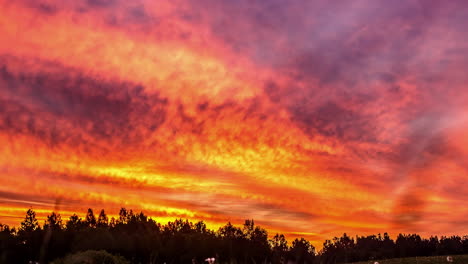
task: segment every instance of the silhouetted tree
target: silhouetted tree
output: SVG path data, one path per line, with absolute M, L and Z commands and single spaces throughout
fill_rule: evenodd
M 40 250 L 43 240 L 43 233 L 40 227 L 37 219 L 36 214 L 32 209 L 28 209 L 24 220 L 21 224 L 20 228 L 18 232 L 18 238 L 20 245 L 19 250 L 23 252 L 23 256 L 28 258 L 23 261 L 29 260 L 33 260 L 38 261 L 40 256 Z M 22 259 L 21 256 L 17 258 Z
M 292 246 L 290 250 L 292 256 L 297 264 L 306 264 L 306 263 L 310 264 L 314 262 L 315 252 L 315 248 L 311 245 L 309 241 L 305 240 L 304 238 L 298 239 L 297 238 L 292 242 Z
M 326 240 L 323 245 L 322 258 L 324 263 L 343 263 L 350 262 L 358 260 L 355 254 L 354 247 L 355 247 L 354 238 L 349 237 L 345 232 L 342 237 L 338 238 L 338 237 L 333 238 L 333 240 Z
M 86 222 L 85 224 L 83 221 L 78 215 L 74 214 L 73 214 L 66 223 L 66 229 L 69 231 L 74 232 L 78 231 L 86 226 Z
M 44 235 L 40 251 L 40 263 L 47 263 L 56 258 L 61 257 L 69 250 L 69 242 L 63 230 L 63 225 L 61 215 L 57 213 L 53 212 L 49 215 L 48 215 L 44 225 Z
M 408 257 L 421 256 L 423 251 L 422 248 L 422 240 L 420 236 L 416 234 L 409 234 L 407 235 L 403 234 L 399 234 L 396 240 L 395 244 L 397 255 L 397 256 L 402 257 Z
M 103 228 L 108 226 L 109 222 L 109 220 L 103 208 L 100 212 L 99 216 L 98 217 L 97 223 L 97 227 L 99 227 Z
M 271 239 L 270 240 L 270 245 L 272 252 L 271 261 L 274 263 L 280 263 L 284 262 L 287 258 L 288 249 L 289 249 L 286 238 L 283 234 L 278 234 L 278 233 Z
M 118 223 L 121 224 L 125 224 L 127 223 L 127 219 L 128 213 L 126 209 L 126 208 L 121 207 L 123 208 L 120 209 Z
M 92 228 L 96 227 L 97 222 L 94 214 L 92 209 L 90 207 L 87 212 L 85 222 L 87 226 Z
M 12 229 L 7 225 L 0 224 L 0 263 L 19 263 L 23 260 L 21 254 L 20 248 L 17 246 L 19 243 L 18 238 L 15 233 L 17 232 L 14 228 Z
M 62 229 L 63 226 L 62 221 L 60 214 L 58 214 L 54 212 L 52 212 L 51 215 L 47 216 L 47 217 L 46 221 L 44 225 L 44 229 L 49 229 L 58 230 Z
M 384 233 L 384 235 L 381 243 L 381 247 L 380 249 L 381 253 L 379 257 L 380 259 L 393 258 L 395 257 L 395 243 L 390 237 L 388 234 L 389 233 Z
M 221 245 L 219 252 L 222 261 L 231 262 L 229 263 L 236 262 L 242 262 L 244 257 L 244 248 L 246 247 L 246 243 L 247 239 L 241 228 L 234 226 L 229 222 L 224 226 L 217 231 L 217 235 L 220 239 Z
M 21 232 L 30 233 L 38 229 L 39 229 L 39 224 L 37 219 L 36 218 L 36 214 L 32 209 L 28 209 L 24 220 L 21 224 L 20 230 Z
M 460 236 L 452 236 L 450 237 L 441 237 L 440 241 L 439 242 L 439 250 L 440 254 L 444 255 L 451 254 L 461 254 L 463 251 L 463 243 Z
M 247 239 L 246 244 L 246 248 L 244 252 L 244 262 L 253 262 L 258 263 L 265 262 L 270 250 L 269 245 L 268 238 L 268 234 L 266 230 L 260 227 L 255 225 L 254 220 L 245 220 L 243 231 L 245 238 Z
M 202 221 L 197 221 L 199 222 L 195 223 L 195 231 L 201 234 L 203 234 L 207 233 L 207 228 L 206 224 Z
M 353 238 L 346 234 L 324 242 L 323 248 L 317 255 L 311 243 L 303 238 L 293 240 L 290 248 L 284 235 L 277 234 L 270 239 L 266 230 L 255 224 L 253 220 L 248 220 L 240 227 L 228 223 L 213 233 L 202 220 L 195 223 L 182 219 L 177 219 L 164 225 L 159 224 L 141 212 L 137 213 L 121 208 L 118 220 L 111 220 L 110 225 L 103 209 L 96 221 L 92 209 L 88 209 L 84 222 L 77 214 L 72 215 L 64 225 L 59 214 L 54 212 L 47 216 L 43 229 L 39 226 L 35 212 L 31 209 L 27 211 L 26 216 L 17 232 L 5 225 L 0 224 L 0 263 L 24 263 L 41 260 L 44 264 L 58 258 L 62 258 L 72 253 L 90 250 L 98 251 L 103 250 L 113 255 L 120 255 L 132 263 L 171 263 L 175 264 L 196 262 L 201 263 L 208 257 L 216 257 L 219 263 L 284 263 L 288 260 L 298 264 L 313 263 L 330 264 L 374 260 L 386 258 L 437 255 L 468 254 L 468 236 L 459 236 L 422 238 L 416 234 L 399 234 L 395 243 L 387 233 Z

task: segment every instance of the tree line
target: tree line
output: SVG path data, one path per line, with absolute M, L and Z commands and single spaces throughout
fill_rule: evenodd
M 36 213 L 31 209 L 26 212 L 26 216 L 17 229 L 0 224 L 0 263 L 48 263 L 74 253 L 92 250 L 103 250 L 107 253 L 124 258 L 130 263 L 152 264 L 157 263 L 205 263 L 206 258 L 214 258 L 217 263 L 292 263 L 326 264 L 373 260 L 400 257 L 425 256 L 456 254 L 468 254 L 468 237 L 431 237 L 427 239 L 415 234 L 401 234 L 393 241 L 388 234 L 351 237 L 345 234 L 324 242 L 322 251 L 317 252 L 312 244 L 304 238 L 298 238 L 289 243 L 283 234 L 277 234 L 270 238 L 266 230 L 255 224 L 253 220 L 248 220 L 240 227 L 228 223 L 215 231 L 208 229 L 203 220 L 193 223 L 187 220 L 178 219 L 163 225 L 148 217 L 142 212 L 137 213 L 122 207 L 117 218 L 109 218 L 103 209 L 97 216 L 89 208 L 84 219 L 74 214 L 66 221 L 62 220 L 60 214 L 52 212 L 41 227 L 36 217 Z

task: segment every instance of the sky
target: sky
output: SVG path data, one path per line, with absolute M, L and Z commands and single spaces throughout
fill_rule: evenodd
M 121 207 L 144 212 L 162 223 L 178 218 L 204 221 L 214 229 L 228 222 L 240 224 L 246 219 L 253 219 L 272 234 L 283 233 L 289 238 L 306 237 L 318 248 L 324 240 L 343 234 L 418 233 L 424 236 L 437 235 L 468 234 L 468 75 L 466 71 L 468 64 L 468 5 L 467 1 L 399 0 L 312 1 L 304 0 L 177 0 L 165 1 L 133 0 L 0 0 L 0 222 L 18 227 L 28 208 L 34 208 L 41 220 L 53 210 L 58 210 L 66 220 L 74 212 L 84 216 L 87 208 L 102 209 L 115 216 Z

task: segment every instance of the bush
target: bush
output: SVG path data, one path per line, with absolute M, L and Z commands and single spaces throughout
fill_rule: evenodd
M 54 261 L 52 264 L 128 264 L 129 262 L 124 258 L 120 256 L 115 256 L 103 250 L 99 251 L 91 250 L 87 250 L 89 251 L 80 252 L 66 256 L 65 258 Z

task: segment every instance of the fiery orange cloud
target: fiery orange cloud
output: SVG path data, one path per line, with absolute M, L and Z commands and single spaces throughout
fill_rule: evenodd
M 177 218 L 204 220 L 213 228 L 230 221 L 237 224 L 250 217 L 273 232 L 281 232 L 291 237 L 306 236 L 319 248 L 322 241 L 345 232 L 351 234 L 417 232 L 427 235 L 463 233 L 468 209 L 464 204 L 468 191 L 465 185 L 468 170 L 467 113 L 466 37 L 463 28 L 467 11 L 463 2 L 438 3 L 411 1 L 392 6 L 384 1 L 362 1 L 339 5 L 322 1 L 292 0 L 288 4 L 278 1 L 136 1 L 107 0 L 67 1 L 1 1 L 0 8 L 0 222 L 18 226 L 27 208 L 33 207 L 42 219 L 57 206 L 65 217 L 88 208 L 105 209 L 114 216 L 121 206 L 142 211 L 162 222 Z

